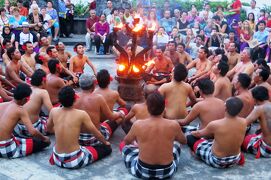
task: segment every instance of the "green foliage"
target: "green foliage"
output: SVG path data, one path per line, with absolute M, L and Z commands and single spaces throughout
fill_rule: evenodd
M 83 17 L 89 15 L 87 14 L 89 6 L 88 4 L 84 4 L 81 0 L 75 4 L 75 10 L 74 8 L 75 14 L 75 16 L 78 17 Z
M 17 0 L 9 0 L 11 6 L 16 6 L 16 4 Z M 0 0 L 0 7 L 4 7 L 5 1 L 6 0 Z
M 247 19 L 247 18 L 245 10 L 241 10 L 240 18 L 242 22 L 243 21 Z

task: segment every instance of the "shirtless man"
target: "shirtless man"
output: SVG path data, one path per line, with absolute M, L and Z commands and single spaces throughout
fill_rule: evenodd
M 180 55 L 180 59 L 179 59 L 181 64 L 188 65 L 191 61 L 192 63 L 192 57 L 186 52 L 185 51 L 185 45 L 186 44 L 180 43 L 178 44 L 177 45 L 177 51 Z
M 182 63 L 181 61 L 181 57 L 179 53 L 176 50 L 176 43 L 174 41 L 170 41 L 168 44 L 168 51 L 165 51 L 164 55 L 170 58 L 174 66 L 179 65 L 177 64 Z
M 26 41 L 22 47 L 25 53 L 25 54 L 21 56 L 21 61 L 27 64 L 32 70 L 33 71 L 35 71 L 35 64 L 36 64 L 34 56 L 35 56 L 35 55 L 32 42 L 28 41 Z
M 30 100 L 23 106 L 25 110 L 26 110 L 33 125 L 35 129 L 36 129 L 43 134 L 46 135 L 46 132 L 47 118 L 39 115 L 41 111 L 42 106 L 46 107 L 47 111 L 50 112 L 52 108 L 52 104 L 48 93 L 47 90 L 44 89 L 46 85 L 46 74 L 43 70 L 39 69 L 41 70 L 36 70 L 32 76 L 31 77 L 32 93 L 30 97 Z M 30 137 L 30 135 L 22 121 L 19 121 L 15 128 L 13 132 L 15 136 L 23 137 L 28 138 L 26 137 Z
M 17 158 L 29 155 L 36 152 L 40 151 L 44 148 L 50 145 L 50 139 L 44 136 L 38 131 L 34 128 L 30 120 L 26 110 L 22 107 L 28 100 L 31 93 L 31 88 L 26 84 L 22 83 L 17 86 L 14 91 L 14 100 L 10 102 L 0 104 L 0 145 L 1 143 L 0 150 L 0 157 L 11 158 Z M 20 120 L 23 122 L 27 128 L 28 132 L 35 138 L 31 139 L 32 138 L 25 139 L 16 137 L 12 135 L 13 130 L 16 125 Z
M 107 141 L 111 137 L 113 133 L 116 129 L 121 121 L 124 117 L 125 116 L 121 113 L 116 113 L 111 111 L 106 103 L 105 99 L 100 95 L 98 94 L 94 94 L 93 92 L 95 88 L 95 84 L 96 78 L 90 74 L 85 74 L 85 73 L 81 75 L 79 80 L 79 84 L 82 90 L 78 95 L 79 96 L 74 105 L 75 108 L 78 109 L 86 111 L 91 119 L 92 122 L 95 126 L 102 134 L 105 138 Z M 88 146 L 92 146 L 100 143 L 93 135 L 88 133 L 87 129 L 85 127 L 81 127 L 81 132 L 79 137 L 79 141 L 80 145 Z M 107 120 L 103 122 L 101 122 L 101 115 L 103 115 Z
M 230 43 L 229 46 L 228 51 L 226 55 L 228 58 L 229 70 L 233 69 L 235 65 L 241 61 L 241 56 L 238 52 L 237 54 L 237 50 L 236 43 Z
M 196 72 L 193 76 L 189 78 L 189 82 L 196 81 L 197 81 L 197 78 L 209 72 L 211 68 L 211 62 L 207 59 L 209 51 L 208 48 L 204 47 L 201 47 L 199 50 L 198 54 L 198 58 L 194 60 L 187 65 L 187 69 L 190 70 L 192 68 L 196 68 Z
M 271 108 L 271 104 L 269 100 L 270 99 L 268 89 L 262 86 L 258 86 L 251 90 L 253 91 L 252 92 L 253 97 L 255 100 L 257 105 L 247 118 L 246 118 L 248 127 L 251 123 L 252 123 L 257 120 L 259 120 L 262 133 L 260 134 L 251 134 L 246 136 L 245 138 L 242 146 L 244 150 L 254 154 L 256 155 L 256 158 L 265 157 L 271 158 L 271 128 L 270 124 L 271 116 L 270 112 Z
M 61 88 L 65 86 L 66 85 L 72 85 L 73 83 L 73 81 L 72 80 L 66 81 L 59 77 L 60 73 L 62 70 L 62 68 L 59 61 L 55 59 L 51 59 L 48 63 L 50 74 L 47 75 L 47 79 L 46 90 L 48 91 L 50 98 L 51 101 L 54 107 L 59 106 L 58 94 Z
M 20 83 L 24 83 L 24 81 L 20 79 L 20 74 L 19 76 L 20 71 L 24 72 L 28 77 L 31 77 L 32 76 L 32 72 L 30 72 L 23 66 L 21 60 L 20 62 L 21 56 L 21 54 L 19 50 L 14 47 L 12 47 L 8 49 L 7 52 L 8 57 L 12 60 L 11 61 L 7 66 L 6 69 L 6 76 L 7 80 L 11 82 L 12 84 L 16 86 L 17 85 Z
M 164 56 L 163 52 L 163 48 L 158 46 L 155 51 L 156 56 L 154 60 L 154 63 L 147 67 L 146 72 L 147 74 L 145 78 L 144 79 L 147 83 L 148 84 L 160 85 L 166 82 L 169 82 L 170 80 L 170 74 L 174 66 L 173 65 L 172 61 L 166 56 Z
M 84 71 L 85 64 L 88 64 L 91 68 L 92 69 L 95 76 L 97 76 L 97 71 L 95 67 L 91 61 L 90 61 L 86 55 L 84 55 L 84 45 L 82 43 L 78 43 L 74 46 L 74 50 L 77 54 L 70 59 L 70 63 L 69 70 L 74 73 L 78 76 L 80 76 Z
M 39 52 L 44 52 L 45 54 L 47 49 L 50 45 L 48 38 L 43 36 L 42 38 L 41 36 L 40 43 L 41 49 L 40 47 Z
M 62 65 L 66 68 L 68 68 L 68 61 L 71 57 L 72 56 L 70 52 L 66 51 L 65 50 L 65 46 L 63 42 L 59 42 L 56 44 L 56 48 L 58 52 L 58 58 Z
M 2 84 L 0 80 L 0 103 L 5 102 L 11 101 L 13 98 L 13 97 L 9 95 L 11 94 L 8 94 L 4 88 L 3 89 Z
M 146 119 L 151 116 L 150 115 L 148 111 L 146 102 L 148 95 L 154 92 L 145 86 L 143 90 L 144 96 L 145 101 L 143 103 L 139 103 L 135 104 L 134 105 L 129 112 L 125 117 L 124 122 L 122 124 L 122 128 L 127 135 L 129 132 L 134 122 L 138 120 L 142 120 Z
M 221 61 L 215 66 L 214 71 L 214 72 L 216 76 L 216 80 L 214 85 L 215 85 L 214 97 L 216 97 L 224 101 L 230 97 L 232 96 L 232 85 L 229 79 L 226 75 L 229 69 L 229 66 L 226 62 L 222 61 Z
M 56 141 L 50 161 L 52 165 L 56 165 L 60 167 L 65 168 L 73 169 L 83 167 L 97 160 L 101 159 L 110 154 L 112 150 L 110 146 L 110 143 L 106 141 L 102 134 L 96 129 L 87 113 L 84 111 L 73 108 L 73 104 L 76 98 L 74 90 L 70 86 L 66 86 L 60 90 L 58 99 L 63 107 L 53 108 L 50 113 L 47 126 L 48 132 L 55 133 Z M 81 127 L 85 127 L 88 132 L 93 134 L 97 139 L 103 143 L 96 146 L 80 146 L 78 142 L 79 135 L 81 130 Z
M 133 125 L 131 129 L 124 139 L 124 142 L 120 143 L 120 148 L 125 164 L 129 171 L 133 175 L 139 178 L 148 179 L 161 179 L 170 178 L 176 172 L 180 158 L 180 154 L 181 150 L 180 143 L 186 144 L 186 139 L 184 135 L 181 131 L 180 125 L 174 121 L 162 118 L 165 107 L 165 100 L 161 94 L 157 93 L 150 94 L 147 99 L 147 107 L 149 112 L 151 116 L 148 119 L 136 121 Z M 138 146 L 133 144 L 135 140 Z
M 168 119 L 178 119 L 185 118 L 187 115 L 186 104 L 188 96 L 189 98 L 192 103 L 192 105 L 196 103 L 196 97 L 191 86 L 183 81 L 187 78 L 188 73 L 186 68 L 183 64 L 179 64 L 174 68 L 173 75 L 172 73 L 173 78 L 171 82 L 163 84 L 158 90 L 164 97 L 166 100 L 166 107 L 164 117 Z
M 269 95 L 271 95 L 271 86 L 267 81 L 270 75 L 270 70 L 264 67 L 260 67 L 262 68 L 258 68 L 254 74 L 253 80 L 257 87 L 258 86 L 262 86 L 268 89 Z
M 124 111 L 125 116 L 128 112 L 128 111 L 126 108 L 126 103 L 120 96 L 118 92 L 109 88 L 110 82 L 112 79 L 108 71 L 104 69 L 103 69 L 99 71 L 97 77 L 97 81 L 99 86 L 94 92 L 95 94 L 99 94 L 102 95 L 106 102 L 110 110 L 113 111 L 113 109 L 116 102 L 119 106 L 118 110 Z M 101 119 L 102 123 L 105 119 L 106 121 L 106 118 L 102 116 Z
M 187 136 L 188 146 L 194 151 L 197 156 L 207 164 L 213 167 L 218 168 L 225 168 L 230 167 L 237 164 L 244 165 L 244 157 L 241 153 L 241 147 L 246 131 L 246 120 L 243 118 L 237 117 L 243 107 L 242 101 L 239 98 L 233 97 L 226 100 L 224 107 L 225 111 L 225 117 L 221 118 L 221 119 L 210 122 L 206 127 L 202 129 L 197 131 L 193 131 L 191 135 Z M 215 139 L 212 141 L 202 138 L 204 137 L 210 137 Z
M 251 60 L 250 48 L 246 48 L 242 51 L 241 56 L 241 62 L 237 63 L 237 65 L 227 73 L 227 76 L 231 79 L 233 84 L 237 82 L 238 76 L 241 73 L 245 73 L 251 76 L 254 70 L 254 66 Z
M 48 54 L 47 54 L 43 52 L 39 52 L 41 53 L 37 53 L 34 58 L 35 58 L 36 64 L 36 69 L 41 69 L 47 74 L 51 73 L 50 72 L 48 66 L 49 57 Z
M 234 84 L 234 86 L 236 90 L 236 97 L 240 98 L 242 101 L 244 105 L 243 104 L 243 108 L 240 113 L 239 116 L 244 118 L 248 116 L 250 114 L 254 107 L 254 100 L 251 93 L 248 88 L 249 88 L 251 82 L 251 78 L 246 74 L 242 73 L 240 73 L 238 77 L 238 79 L 237 83 Z
M 224 101 L 215 97 L 214 98 L 213 92 L 214 94 L 214 85 L 212 81 L 207 79 L 203 79 L 198 81 L 198 86 L 200 90 L 200 94 L 203 99 L 203 100 L 195 104 L 190 112 L 184 119 L 178 120 L 179 124 L 185 127 L 183 127 L 183 131 L 187 134 L 194 130 L 201 129 L 205 128 L 209 123 L 215 120 L 223 118 L 225 109 L 224 108 Z M 200 122 L 201 123 L 197 126 L 185 126 L 187 125 L 196 119 L 197 118 L 199 118 Z
M 4 50 L 4 54 L 2 56 L 3 61 L 6 66 L 7 66 L 10 61 L 11 61 L 7 54 L 7 49 L 11 48 L 13 46 L 10 40 L 6 39 L 3 41 L 2 47 Z

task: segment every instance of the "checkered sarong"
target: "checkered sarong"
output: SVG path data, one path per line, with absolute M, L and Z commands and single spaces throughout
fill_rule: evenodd
M 83 167 L 93 162 L 98 159 L 98 155 L 96 150 L 93 147 L 89 146 L 83 147 L 85 146 L 80 146 L 80 149 L 71 153 L 67 154 L 58 154 L 56 151 L 54 146 L 53 151 L 49 161 L 51 165 L 56 165 L 63 168 L 74 169 L 78 168 Z
M 238 164 L 242 165 L 244 162 L 244 158 L 242 154 L 240 152 L 238 155 L 225 157 L 221 158 L 217 157 L 213 154 L 212 149 L 213 141 L 209 141 L 202 138 L 195 143 L 193 148 L 196 155 L 202 160 L 209 165 L 216 168 L 227 168 L 232 166 L 236 164 Z
M 139 154 L 139 150 L 138 147 L 131 145 L 127 145 L 123 147 L 122 152 L 122 156 L 124 160 L 125 165 L 128 169 L 131 174 L 139 178 L 146 179 L 154 179 L 152 178 L 161 179 L 168 178 L 172 177 L 175 172 L 176 172 L 180 157 L 181 149 L 180 143 L 179 143 L 175 141 L 174 144 L 173 149 L 173 153 L 174 159 L 171 165 L 166 168 L 162 169 L 150 169 L 143 166 L 139 163 L 139 159 L 138 158 Z
M 17 158 L 26 156 L 32 153 L 33 147 L 33 140 L 31 139 L 25 139 L 16 137 L 12 137 L 11 139 L 3 141 L 0 141 L 0 157 L 9 158 Z
M 20 124 L 18 122 L 13 131 L 14 136 L 18 137 L 22 137 L 27 138 L 32 137 L 30 133 L 28 131 L 25 125 L 24 124 Z M 33 127 L 43 134 L 44 135 L 48 134 L 46 133 L 47 129 L 47 117 L 40 117 L 38 121 L 33 124 Z
M 259 158 L 262 156 L 263 157 L 270 158 L 271 156 L 271 146 L 266 144 L 263 140 L 262 138 L 262 134 L 256 135 L 257 134 L 254 134 L 246 136 L 244 141 L 243 144 L 244 149 L 251 152 L 252 153 L 256 155 L 255 157 L 258 159 Z
M 85 133 L 80 133 L 79 140 L 79 144 L 83 146 L 94 146 L 98 144 L 101 144 L 101 142 L 94 137 L 93 134 Z M 113 133 L 110 127 L 107 123 L 109 121 L 104 121 L 104 122 L 100 124 L 100 129 L 99 129 L 101 133 L 105 138 L 107 141 L 111 137 Z
M 188 125 L 186 126 L 182 126 L 182 130 L 186 136 L 190 134 L 191 134 L 192 131 L 196 131 L 200 129 L 198 128 L 201 126 L 197 125 L 199 126 L 194 126 Z

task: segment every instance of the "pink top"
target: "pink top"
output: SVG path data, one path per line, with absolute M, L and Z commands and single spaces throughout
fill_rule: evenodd
M 106 33 L 108 36 L 109 30 L 109 25 L 106 21 L 104 24 L 102 24 L 99 22 L 98 21 L 95 25 L 95 34 L 96 34 L 100 33 L 98 34 L 103 35 Z

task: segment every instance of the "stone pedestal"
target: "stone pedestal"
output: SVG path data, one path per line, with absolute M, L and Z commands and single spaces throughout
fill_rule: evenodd
M 122 98 L 127 101 L 141 101 L 143 98 L 143 83 L 144 83 L 142 79 L 140 78 L 132 78 L 120 77 L 116 77 L 116 79 L 119 83 L 118 87 L 118 91 L 121 97 Z

